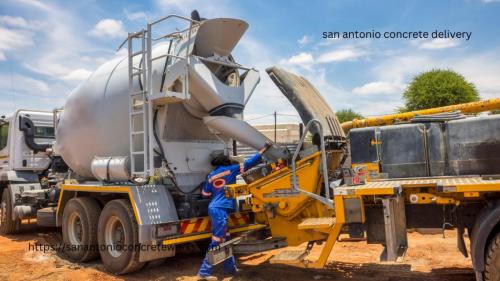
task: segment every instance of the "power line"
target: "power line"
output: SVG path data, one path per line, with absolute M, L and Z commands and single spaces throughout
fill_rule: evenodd
M 297 114 L 289 114 L 277 113 L 277 115 L 282 116 L 286 116 L 297 117 L 301 117 Z
M 279 116 L 290 117 L 300 118 L 301 117 L 297 114 L 288 114 L 282 113 L 274 112 L 270 114 L 267 114 L 252 118 L 248 119 L 245 119 L 245 121 L 250 121 L 262 119 L 268 117 L 275 116 L 275 115 Z
M 245 119 L 245 121 L 251 121 L 261 119 L 275 115 L 273 114 L 268 114 L 266 115 L 265 115 L 249 119 Z

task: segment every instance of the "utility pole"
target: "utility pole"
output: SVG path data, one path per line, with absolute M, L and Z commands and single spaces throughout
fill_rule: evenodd
M 274 114 L 274 142 L 276 142 L 277 136 L 277 113 L 275 109 Z

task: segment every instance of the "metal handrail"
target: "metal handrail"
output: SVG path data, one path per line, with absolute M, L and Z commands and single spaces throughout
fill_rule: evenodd
M 173 14 L 160 18 L 148 24 L 154 25 L 161 22 L 171 18 L 176 18 L 185 20 L 191 23 L 199 23 L 199 21 L 193 19 L 178 15 L 174 14 Z
M 166 55 L 162 55 L 152 58 L 151 60 L 153 61 L 164 58 L 169 57 L 171 57 L 184 60 L 187 58 L 179 56 L 172 54 L 164 54 Z
M 190 24 L 189 30 L 190 29 L 192 28 L 193 24 L 198 24 L 201 22 L 192 19 L 174 14 L 172 14 L 156 20 L 152 22 L 148 23 L 148 25 L 152 26 L 159 23 L 171 18 L 176 18 L 188 21 Z M 136 35 L 141 33 L 142 32 L 138 32 L 134 33 L 130 33 L 130 35 L 121 43 L 117 49 L 118 52 L 125 44 L 129 39 L 130 36 L 136 36 Z M 155 41 L 170 35 L 178 33 L 178 34 L 182 33 L 187 30 L 189 29 L 187 28 L 185 30 L 173 32 L 164 36 L 152 39 Z
M 191 36 L 193 27 L 201 23 L 202 22 L 185 17 L 173 14 L 164 17 L 156 20 L 152 22 L 148 23 L 147 28 L 145 31 L 148 41 L 148 46 L 152 48 L 152 41 L 157 41 L 166 38 L 175 34 L 181 34 L 188 31 L 188 38 L 186 52 L 185 56 L 181 56 L 173 54 L 165 54 L 155 57 L 149 56 L 152 62 L 153 61 L 160 59 L 169 57 L 182 60 L 187 60 L 189 56 Z M 189 22 L 189 27 L 184 29 L 180 31 L 176 31 L 153 39 L 151 32 L 153 24 L 154 25 L 169 19 L 174 18 L 185 20 Z M 253 69 L 237 64 L 231 64 L 220 61 L 211 60 L 207 58 L 196 56 L 200 60 L 217 64 L 236 68 L 244 70 L 248 70 Z M 140 32 L 130 33 L 129 37 L 121 43 L 117 50 L 120 50 L 128 40 L 132 37 L 142 34 L 143 31 Z M 188 86 L 185 80 L 186 88 Z
M 330 198 L 330 194 L 328 178 L 328 174 L 326 160 L 326 155 L 322 124 L 316 119 L 311 119 L 307 124 L 305 128 L 302 136 L 292 157 L 292 188 L 303 193 L 321 202 L 331 208 L 333 208 L 333 202 Z M 321 153 L 322 169 L 324 184 L 325 193 L 326 197 L 323 197 L 317 194 L 313 193 L 300 189 L 297 182 L 296 167 L 296 160 L 299 154 L 299 152 L 305 140 L 306 134 L 311 128 L 313 124 L 317 124 L 319 128 L 320 142 Z

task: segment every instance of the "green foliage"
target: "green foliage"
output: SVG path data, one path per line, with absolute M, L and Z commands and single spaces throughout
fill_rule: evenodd
M 360 119 L 364 117 L 360 114 L 356 112 L 351 109 L 343 109 L 338 111 L 337 110 L 336 114 L 338 118 L 341 123 L 348 121 L 352 121 L 354 119 Z
M 404 111 L 412 111 L 450 105 L 476 101 L 480 100 L 475 85 L 466 81 L 462 75 L 450 70 L 442 70 L 437 69 L 421 73 L 414 78 L 403 95 L 405 102 L 405 107 L 399 110 Z
M 6 147 L 8 140 L 9 124 L 8 122 L 4 122 L 1 126 L 0 124 L 0 149 L 2 149 Z
M 407 109 L 407 108 L 403 106 L 399 107 L 397 107 L 396 110 L 397 113 L 404 113 L 410 111 L 408 110 Z

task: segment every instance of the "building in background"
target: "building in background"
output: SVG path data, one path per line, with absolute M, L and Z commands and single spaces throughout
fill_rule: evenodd
M 278 143 L 295 143 L 299 141 L 300 137 L 300 131 L 299 124 L 295 123 L 290 123 L 286 124 L 276 124 L 276 141 L 275 138 L 275 124 L 268 124 L 254 125 L 252 126 L 265 135 L 269 139 Z
M 297 123 L 290 123 L 286 124 L 276 124 L 276 142 L 286 146 L 292 153 L 295 151 L 296 145 L 300 139 L 300 125 Z M 273 141 L 275 140 L 275 124 L 261 124 L 252 126 L 262 133 L 268 138 Z M 237 147 L 235 154 L 245 156 L 243 157 L 248 157 L 252 155 L 258 151 L 252 148 L 241 143 L 237 143 L 236 147 Z

